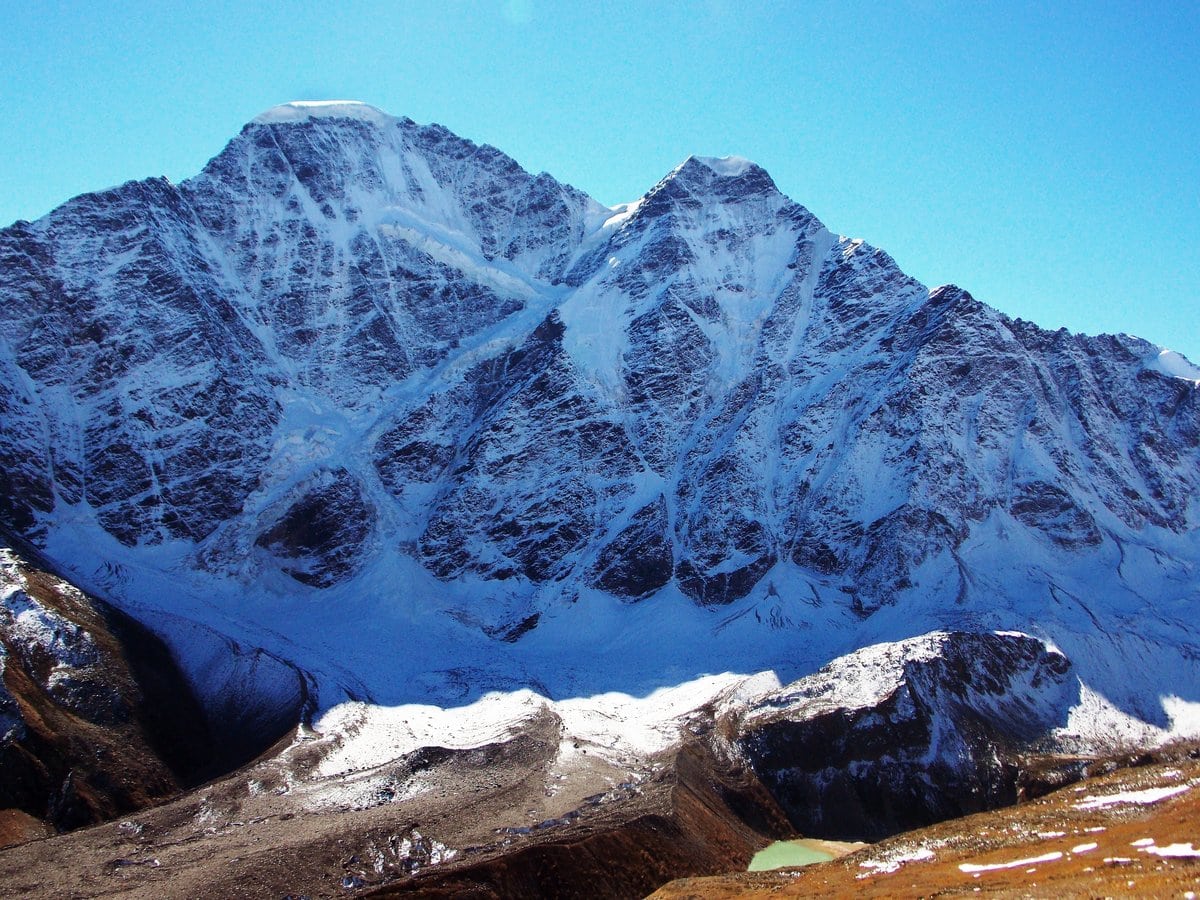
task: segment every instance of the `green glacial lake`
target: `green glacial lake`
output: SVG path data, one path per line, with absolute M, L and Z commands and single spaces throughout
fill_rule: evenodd
M 815 842 L 801 839 L 789 841 L 777 841 L 755 854 L 748 867 L 748 871 L 760 871 L 808 865 L 814 863 L 827 861 L 835 858 L 835 854 L 814 846 Z

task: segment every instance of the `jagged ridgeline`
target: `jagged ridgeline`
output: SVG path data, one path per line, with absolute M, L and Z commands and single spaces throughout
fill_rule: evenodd
M 1164 372 L 1159 349 L 1129 336 L 1085 338 L 1010 320 L 951 287 L 929 293 L 877 249 L 833 235 L 750 162 L 691 158 L 635 203 L 612 211 L 546 175 L 530 176 L 501 152 L 361 106 L 286 107 L 255 120 L 196 178 L 176 186 L 160 178 L 74 199 L 35 224 L 17 223 L 0 236 L 3 502 L 6 520 L 41 540 L 66 516 L 136 548 L 186 540 L 205 558 L 247 557 L 317 588 L 353 578 L 384 545 L 400 545 L 437 578 L 592 587 L 634 600 L 673 586 L 701 605 L 733 602 L 773 575 L 836 585 L 862 613 L 903 598 L 924 570 L 936 571 L 948 602 L 970 593 L 971 564 L 962 554 L 982 527 L 1036 544 L 1047 558 L 1166 541 L 1195 527 L 1199 420 L 1194 382 Z

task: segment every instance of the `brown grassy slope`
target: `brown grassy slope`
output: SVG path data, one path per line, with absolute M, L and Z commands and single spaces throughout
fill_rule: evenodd
M 1190 890 L 1200 896 L 1200 856 L 1164 857 L 1151 852 L 1144 840 L 1152 838 L 1156 848 L 1188 843 L 1200 854 L 1200 762 L 1194 747 L 1172 754 L 1176 759 L 1121 770 L 1067 787 L 1034 801 L 998 811 L 973 815 L 900 835 L 838 860 L 799 869 L 675 880 L 652 895 L 657 900 L 715 900 L 719 898 L 814 897 L 923 897 L 989 894 L 1007 896 L 1056 897 L 1104 897 L 1123 896 L 1184 897 Z M 1089 801 L 1122 793 L 1180 788 L 1178 793 L 1151 803 L 1117 802 L 1097 806 Z M 1052 854 L 1057 858 L 992 870 L 964 872 L 963 867 L 1009 864 Z

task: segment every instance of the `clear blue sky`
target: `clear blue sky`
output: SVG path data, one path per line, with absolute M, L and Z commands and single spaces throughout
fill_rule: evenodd
M 577 3 L 539 0 L 276 3 L 224 2 L 0 2 L 1 222 L 37 217 L 74 194 L 149 175 L 188 178 L 257 112 L 289 99 L 352 98 L 493 144 L 533 171 L 546 170 L 609 204 L 636 198 L 688 154 L 750 156 L 834 230 L 864 238 L 890 252 L 907 271 L 930 285 L 953 281 L 1002 310 L 1056 329 L 1135 332 L 1200 360 L 1200 3 L 822 2 Z

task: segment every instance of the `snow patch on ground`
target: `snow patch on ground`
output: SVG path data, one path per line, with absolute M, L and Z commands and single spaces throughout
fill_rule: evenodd
M 1200 736 L 1200 703 L 1189 701 L 1174 695 L 1170 695 L 1161 698 L 1162 706 L 1164 711 L 1171 721 L 1171 726 L 1170 730 L 1173 736 L 1184 737 L 1193 737 Z
M 1150 746 L 1160 744 L 1181 732 L 1175 727 L 1177 714 L 1179 726 L 1186 728 L 1191 722 L 1188 716 L 1194 713 L 1197 705 L 1173 698 L 1163 698 L 1163 707 L 1172 720 L 1173 727 L 1169 730 L 1160 728 L 1139 719 L 1120 709 L 1107 697 L 1081 681 L 1078 700 L 1070 710 L 1066 725 L 1056 730 L 1055 736 L 1068 745 L 1075 744 L 1083 747 L 1115 741 L 1132 746 Z
M 453 749 L 467 749 L 511 738 L 538 716 L 553 715 L 560 719 L 563 747 L 586 744 L 591 752 L 618 764 L 665 749 L 677 743 L 691 713 L 707 704 L 730 705 L 779 687 L 773 674 L 749 676 L 726 673 L 696 679 L 674 687 L 659 689 L 642 698 L 616 692 L 555 701 L 527 688 L 509 692 L 492 691 L 467 706 L 443 708 L 420 703 L 389 707 L 357 702 L 342 703 L 327 711 L 315 724 L 316 731 L 336 739 L 338 747 L 321 761 L 317 775 L 325 777 L 348 774 L 378 767 L 423 747 L 438 746 Z
M 1077 810 L 1097 809 L 1120 804 L 1149 805 L 1179 794 L 1189 789 L 1192 785 L 1180 785 L 1176 786 L 1151 788 L 1134 791 L 1128 791 L 1102 796 L 1089 796 L 1085 797 L 1074 805 Z
M 860 863 L 860 867 L 869 870 L 856 876 L 860 879 L 881 874 L 894 873 L 907 863 L 933 860 L 936 854 L 928 847 L 899 848 Z
M 347 775 L 357 770 L 376 767 L 426 746 L 439 746 L 451 749 L 465 749 L 504 739 L 519 732 L 524 724 L 547 709 L 547 700 L 528 689 L 509 693 L 491 692 L 467 706 L 444 709 L 433 705 L 415 704 L 387 707 L 358 702 L 342 703 L 327 711 L 313 726 L 325 736 L 339 735 L 341 747 L 322 760 L 317 773 L 322 776 Z
M 1063 853 L 1059 851 L 1053 851 L 1039 856 L 1020 859 L 1002 863 L 983 864 L 963 863 L 959 864 L 959 869 L 965 873 L 976 873 L 1009 869 L 1056 861 L 1063 857 Z
M 1162 857 L 1187 858 L 1200 858 L 1200 851 L 1195 848 L 1191 842 L 1186 843 L 1174 843 L 1163 847 L 1155 846 L 1144 847 L 1143 852 Z

